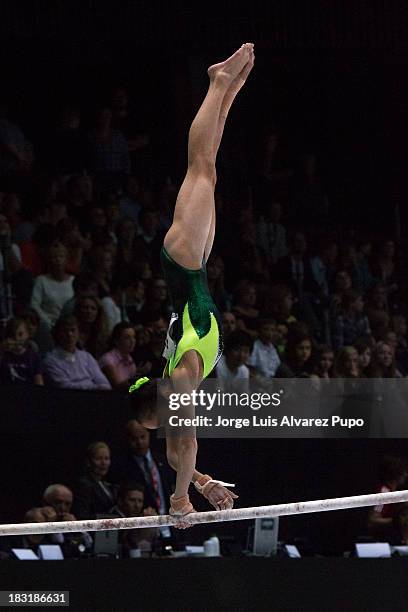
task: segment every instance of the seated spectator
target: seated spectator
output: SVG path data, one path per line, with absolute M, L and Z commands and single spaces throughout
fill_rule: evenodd
M 89 253 L 88 259 L 89 261 L 89 272 L 91 273 L 98 284 L 98 292 L 100 298 L 111 295 L 113 276 L 113 269 L 114 257 L 111 250 L 102 245 L 98 245 L 93 247 Z
M 53 329 L 53 333 L 56 348 L 47 354 L 43 364 L 44 372 L 48 382 L 56 387 L 74 389 L 84 389 L 103 390 L 110 389 L 111 385 L 90 353 L 76 348 L 79 340 L 79 330 L 77 320 L 73 315 L 67 315 L 59 318 Z
M 86 469 L 85 474 L 80 480 L 74 490 L 75 498 L 73 509 L 78 519 L 95 519 L 99 515 L 108 514 L 111 508 L 116 504 L 117 498 L 117 486 L 110 483 L 106 479 L 110 466 L 111 461 L 110 448 L 105 442 L 96 442 L 89 445 L 86 452 Z
M 396 378 L 401 377 L 401 373 L 396 369 L 395 353 L 392 347 L 389 343 L 380 340 L 375 346 L 372 356 L 372 359 L 368 371 L 369 378 Z
M 248 278 L 259 284 L 267 284 L 270 280 L 270 275 L 266 257 L 263 251 L 258 245 L 256 237 L 256 230 L 255 223 L 252 221 L 244 221 L 238 224 L 237 233 L 237 237 L 239 237 L 239 243 L 233 251 L 234 255 L 234 260 L 229 262 L 234 266 L 238 278 Z
M 163 456 L 151 450 L 150 445 L 150 432 L 135 419 L 130 419 L 125 426 L 123 451 L 116 456 L 112 468 L 112 480 L 119 483 L 125 481 L 141 482 L 145 488 L 145 498 L 144 503 L 146 507 L 152 507 L 161 515 L 167 514 L 169 500 L 174 487 L 174 474 Z M 167 528 L 163 528 L 162 535 L 168 537 L 171 531 Z
M 79 274 L 83 266 L 83 258 L 84 254 L 91 246 L 90 240 L 86 240 L 79 230 L 78 222 L 71 218 L 65 218 L 58 222 L 56 229 L 58 238 L 67 250 L 67 261 L 66 272 L 75 275 Z
M 358 338 L 353 345 L 356 350 L 357 350 L 360 362 L 361 374 L 366 377 L 368 374 L 372 356 L 373 344 L 373 340 L 371 336 Z
M 366 297 L 366 305 L 365 309 L 368 317 L 371 328 L 373 332 L 380 327 L 388 327 L 390 322 L 389 317 L 389 311 L 386 287 L 382 282 L 374 284 Z
M 126 176 L 130 173 L 130 162 L 128 146 L 126 141 L 121 131 L 113 128 L 112 123 L 112 110 L 107 106 L 102 105 L 95 111 L 94 124 L 88 135 L 89 157 L 89 169 L 96 174 L 100 182 L 108 186 L 121 186 L 125 181 Z
M 117 225 L 120 219 L 120 196 L 121 190 L 117 187 L 112 186 L 103 193 L 101 200 L 101 204 L 105 212 L 106 222 L 105 230 L 116 246 L 118 244 L 117 229 Z
M 143 372 L 151 377 L 161 377 L 163 373 L 166 363 L 166 359 L 162 356 L 164 344 L 168 327 L 168 322 L 160 315 L 153 318 L 147 325 L 149 332 L 149 339 L 148 343 L 141 347 L 136 349 L 134 353 L 134 358 L 138 372 Z
M 347 271 L 350 276 L 352 283 L 353 288 L 357 287 L 359 279 L 358 266 L 358 262 L 359 264 L 357 249 L 354 243 L 349 243 L 345 243 L 340 245 L 338 261 L 338 265 L 339 269 Z
M 338 349 L 345 345 L 351 346 L 357 338 L 371 334 L 371 332 L 367 316 L 363 314 L 364 304 L 362 296 L 356 291 L 351 289 L 343 295 L 342 302 L 342 314 L 338 315 L 334 322 L 332 336 L 333 346 Z
M 327 345 L 321 345 L 316 348 L 311 378 L 317 378 L 330 379 L 333 375 L 334 353 L 333 349 Z
M 129 482 L 127 483 L 122 483 L 119 489 L 117 505 L 112 508 L 109 513 L 119 517 L 126 518 L 157 515 L 156 509 L 151 507 L 144 507 L 145 488 L 143 484 Z M 144 529 L 132 529 L 120 531 L 120 538 L 122 549 L 122 557 L 129 557 L 129 550 L 138 548 L 145 551 L 150 551 L 154 548 L 155 542 L 160 535 L 160 528 L 146 528 Z
M 220 310 L 229 310 L 231 299 L 225 288 L 224 279 L 224 263 L 221 257 L 215 254 L 211 254 L 206 265 L 208 285 L 211 295 L 215 303 Z
M 310 263 L 310 261 L 307 256 L 307 242 L 305 233 L 300 231 L 296 231 L 291 238 L 289 254 L 279 260 L 273 270 L 276 279 L 281 283 L 288 284 L 293 292 L 293 295 L 299 299 L 308 293 L 316 295 L 318 293 L 319 287 L 314 279 Z
M 373 258 L 371 264 L 373 275 L 376 281 L 381 282 L 384 286 L 386 290 L 388 301 L 393 300 L 392 296 L 398 289 L 398 281 L 397 266 L 395 260 L 395 244 L 393 240 L 385 240 L 380 246 L 377 253 Z
M 267 293 L 264 306 L 265 311 L 268 311 L 279 327 L 280 342 L 278 340 L 276 346 L 280 355 L 283 354 L 289 327 L 289 326 L 297 321 L 293 311 L 294 300 L 292 292 L 289 286 L 281 284 L 270 287 Z
M 224 340 L 226 339 L 229 334 L 237 330 L 237 325 L 236 318 L 234 313 L 229 311 L 224 311 L 221 316 L 222 332 Z
M 131 218 L 136 224 L 138 221 L 138 216 L 141 209 L 140 198 L 140 183 L 135 175 L 132 174 L 127 176 L 124 186 L 124 191 L 120 199 L 120 211 L 122 218 Z
M 23 308 L 29 304 L 33 283 L 32 274 L 27 268 L 23 266 L 21 252 L 19 246 L 12 242 L 10 225 L 5 215 L 0 214 L 0 318 L 6 318 L 10 315 L 6 288 L 7 284 L 10 284 L 13 294 L 15 307 Z
M 394 519 L 401 510 L 402 504 L 380 504 L 369 510 L 367 523 L 368 531 L 376 537 L 381 537 L 382 539 L 394 541 L 397 535 L 394 525 Z M 380 493 L 384 493 L 404 489 L 408 475 L 407 464 L 405 458 L 388 455 L 383 458 L 380 469 L 379 480 L 376 490 Z
M 27 342 L 27 346 L 33 351 L 37 353 L 39 352 L 39 347 L 38 343 L 37 336 L 41 322 L 40 318 L 38 314 L 33 308 L 28 308 L 23 310 L 19 311 L 19 318 L 23 319 L 26 323 L 29 337 Z
M 343 346 L 337 353 L 334 366 L 334 378 L 361 378 L 361 370 L 360 359 L 357 350 L 351 346 Z
M 259 314 L 259 310 L 255 307 L 257 300 L 257 292 L 255 284 L 245 279 L 240 282 L 236 288 L 234 296 L 235 298 L 235 304 L 232 309 L 232 311 L 235 315 L 237 320 L 237 325 L 239 329 L 248 333 L 255 338 L 256 334 L 255 331 Z
M 47 264 L 48 272 L 46 275 L 40 275 L 35 279 L 31 301 L 31 307 L 37 311 L 42 321 L 51 329 L 60 315 L 65 302 L 73 297 L 73 276 L 66 274 L 67 254 L 67 249 L 60 243 L 55 243 L 48 250 Z
M 310 263 L 312 274 L 320 293 L 321 298 L 325 303 L 328 300 L 330 291 L 330 283 L 334 270 L 338 254 L 338 246 L 335 241 L 325 238 L 321 243 L 317 254 L 311 258 Z
M 331 295 L 329 305 L 329 311 L 331 320 L 335 320 L 337 316 L 341 314 L 343 295 L 347 292 L 352 288 L 352 280 L 350 275 L 348 271 L 344 270 L 338 270 L 335 275 L 334 280 L 334 285 L 331 291 Z
M 96 296 L 88 295 L 84 295 L 77 299 L 73 313 L 77 320 L 79 331 L 79 345 L 91 354 L 95 359 L 99 359 L 107 349 L 109 337 L 109 325 L 105 310 L 100 300 Z
M 74 501 L 74 497 L 71 489 L 64 485 L 60 484 L 51 484 L 45 490 L 43 494 L 43 503 L 46 505 L 41 509 L 43 513 L 48 518 L 45 520 L 51 520 L 59 522 L 68 521 L 77 521 L 78 519 L 71 511 Z M 61 545 L 65 556 L 79 556 L 78 544 L 82 544 L 86 548 L 91 548 L 93 544 L 91 536 L 86 532 L 70 532 L 68 533 L 59 533 L 51 534 L 50 538 L 52 543 Z M 52 510 L 56 515 L 52 518 Z
M 75 277 L 73 281 L 72 286 L 74 293 L 73 297 L 64 304 L 61 314 L 63 316 L 67 314 L 72 314 L 78 299 L 84 296 L 98 296 L 98 284 L 93 275 L 87 272 L 83 272 Z
M 31 171 L 32 165 L 34 159 L 32 146 L 19 126 L 12 122 L 8 117 L 8 109 L 6 103 L 0 102 L 0 177 L 4 177 L 13 178 L 17 180 L 28 175 Z
M 30 348 L 28 344 L 29 340 L 29 333 L 27 324 L 25 319 L 16 317 L 9 320 L 6 325 L 4 338 L 0 355 L 0 384 L 30 384 L 43 385 L 42 367 L 39 355 Z
M 286 233 L 286 229 L 280 222 L 282 215 L 282 205 L 273 199 L 267 206 L 266 212 L 265 216 L 261 216 L 256 225 L 256 231 L 258 243 L 265 254 L 267 259 L 267 265 L 274 266 L 279 259 L 287 255 Z
M 23 265 L 30 270 L 34 277 L 47 273 L 47 264 L 49 249 L 57 240 L 57 235 L 55 227 L 49 221 L 43 222 L 39 220 L 31 239 L 19 244 L 21 252 Z
M 217 364 L 215 369 L 217 381 L 219 386 L 223 392 L 249 392 L 249 379 L 250 373 L 246 364 L 249 359 L 253 346 L 253 340 L 249 334 L 241 330 L 237 330 L 229 335 L 225 340 L 224 352 Z
M 157 209 L 151 207 L 142 209 L 139 214 L 139 230 L 135 240 L 135 256 L 140 259 L 146 259 L 152 263 L 153 270 L 156 272 L 161 269 L 159 258 L 165 232 L 160 227 L 160 218 Z
M 92 177 L 85 172 L 71 176 L 67 182 L 65 189 L 66 195 L 66 200 L 69 216 L 75 219 L 78 223 L 82 232 L 86 229 L 86 222 L 88 218 L 88 211 L 92 209 L 93 201 L 94 186 Z
M 145 284 L 142 280 L 135 277 L 134 279 L 127 284 L 123 286 L 123 291 L 121 291 L 121 305 L 125 318 L 134 324 L 141 324 L 144 317 L 143 308 L 146 302 L 145 298 L 146 290 Z
M 116 224 L 116 233 L 118 245 L 115 263 L 115 276 L 120 284 L 125 285 L 131 282 L 135 276 L 134 264 L 136 259 L 134 249 L 134 244 L 137 231 L 137 226 L 134 220 L 129 217 L 124 217 Z
M 9 536 L 1 538 L 0 547 L 1 551 L 7 554 L 9 559 L 14 558 L 12 554 L 12 549 L 31 549 L 39 558 L 39 553 L 38 546 L 44 544 L 51 544 L 53 543 L 51 535 L 39 533 L 19 536 Z M 43 508 L 35 507 L 26 512 L 23 518 L 23 523 L 40 523 L 56 519 L 55 511 L 50 520 L 45 514 Z
M 111 337 L 111 344 L 113 348 L 102 356 L 99 362 L 102 371 L 106 376 L 113 388 L 128 388 L 134 381 L 137 371 L 135 363 L 131 355 L 135 349 L 136 337 L 135 331 L 132 325 L 123 321 L 114 327 Z
M 305 324 L 294 323 L 289 329 L 285 351 L 282 362 L 278 368 L 275 375 L 278 378 L 290 378 L 294 377 L 299 378 L 309 377 L 312 371 L 313 361 L 313 342 Z
M 273 378 L 281 362 L 277 351 L 274 345 L 276 337 L 276 322 L 272 319 L 263 318 L 258 320 L 258 338 L 254 343 L 250 357 L 245 364 L 254 369 L 255 373 L 264 378 Z
M 161 277 L 155 277 L 147 283 L 146 299 L 140 312 L 140 318 L 142 323 L 145 324 L 154 317 L 161 317 L 167 320 L 170 316 L 172 312 L 172 308 L 169 303 L 167 285 L 166 280 Z
M 370 240 L 365 239 L 361 241 L 357 251 L 357 261 L 356 268 L 357 276 L 356 289 L 360 291 L 364 294 L 368 291 L 375 282 L 369 262 L 371 255 L 372 245 Z

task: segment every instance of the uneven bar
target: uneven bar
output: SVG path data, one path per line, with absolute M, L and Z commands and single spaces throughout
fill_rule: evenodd
M 192 525 L 197 524 L 274 517 L 328 511 L 348 509 L 394 503 L 408 502 L 408 490 L 380 493 L 328 499 L 264 506 L 218 511 L 197 512 L 188 515 L 182 519 Z M 55 522 L 9 524 L 0 525 L 0 536 L 92 531 L 98 531 L 122 529 L 148 528 L 166 526 L 173 526 L 179 522 L 177 518 L 167 515 L 157 516 L 88 520 Z

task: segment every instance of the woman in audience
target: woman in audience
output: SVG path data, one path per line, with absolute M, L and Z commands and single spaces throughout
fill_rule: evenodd
M 357 351 L 359 357 L 361 373 L 363 376 L 367 376 L 371 361 L 373 349 L 375 345 L 375 342 L 372 336 L 367 336 L 359 338 L 354 342 L 353 346 Z
M 74 293 L 72 285 L 74 277 L 66 273 L 67 259 L 67 249 L 61 242 L 56 242 L 49 247 L 46 260 L 47 266 L 47 274 L 38 276 L 35 280 L 31 300 L 31 305 L 38 313 L 42 321 L 51 329 L 59 317 L 66 302 L 73 297 Z
M 334 378 L 361 378 L 361 370 L 360 359 L 357 350 L 351 346 L 343 346 L 337 353 L 334 365 Z
M 110 447 L 104 442 L 95 442 L 88 446 L 86 454 L 86 468 L 85 475 L 80 480 L 77 486 L 74 490 L 74 499 L 73 512 L 78 519 L 95 519 L 99 515 L 107 514 L 117 501 L 117 486 L 110 483 L 106 480 L 107 474 L 109 470 L 111 462 Z
M 311 377 L 329 379 L 332 377 L 333 373 L 334 355 L 334 351 L 330 346 L 326 345 L 322 345 L 317 348 L 315 354 L 315 362 L 313 368 Z
M 80 343 L 81 347 L 93 355 L 97 360 L 106 351 L 109 337 L 109 326 L 107 316 L 101 302 L 96 296 L 90 295 L 82 296 L 77 299 L 73 312 L 77 319 L 80 333 Z
M 401 373 L 396 369 L 395 354 L 392 347 L 389 343 L 382 341 L 378 341 L 373 352 L 372 360 L 369 369 L 369 376 L 372 378 L 396 378 L 401 377 Z
M 136 366 L 134 361 L 132 355 L 136 345 L 136 336 L 135 331 L 132 325 L 123 321 L 114 327 L 111 337 L 111 341 L 112 349 L 101 357 L 99 364 L 103 372 L 111 384 L 113 388 L 128 388 L 134 380 L 136 376 Z
M 285 349 L 284 360 L 276 371 L 276 378 L 290 378 L 294 377 L 299 378 L 309 377 L 312 372 L 313 362 L 312 356 L 313 346 L 313 342 L 307 327 L 304 323 L 295 323 L 289 329 L 286 347 Z

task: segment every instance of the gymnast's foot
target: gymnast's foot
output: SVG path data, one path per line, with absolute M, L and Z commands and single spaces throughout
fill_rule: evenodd
M 241 71 L 236 78 L 233 79 L 229 86 L 224 98 L 223 105 L 227 110 L 231 106 L 233 101 L 240 90 L 242 88 L 254 65 L 255 56 L 252 48 L 249 55 L 249 59 L 247 63 Z
M 231 56 L 223 62 L 210 66 L 207 71 L 211 81 L 216 80 L 229 85 L 236 78 L 244 68 L 250 59 L 250 55 L 253 49 L 253 43 L 245 43 Z

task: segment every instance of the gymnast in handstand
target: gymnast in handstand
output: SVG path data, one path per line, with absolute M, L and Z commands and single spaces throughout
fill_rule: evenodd
M 214 368 L 222 353 L 221 327 L 219 313 L 212 299 L 208 289 L 205 265 L 212 249 L 215 231 L 215 213 L 214 192 L 216 181 L 215 163 L 227 116 L 234 99 L 246 80 L 254 64 L 254 45 L 247 42 L 225 61 L 211 66 L 208 70 L 210 82 L 208 92 L 190 128 L 188 143 L 188 167 L 186 176 L 178 194 L 172 224 L 165 237 L 161 254 L 161 259 L 174 309 L 170 322 L 163 354 L 167 360 L 164 376 L 170 379 L 173 393 L 190 393 L 198 387 Z M 174 436 L 166 431 L 167 456 L 169 463 L 177 473 L 175 493 L 170 497 L 170 514 L 181 518 L 194 511 L 188 495 L 189 484 L 193 482 L 197 490 L 204 495 L 217 510 L 231 509 L 237 496 L 221 483 L 196 470 L 197 443 L 195 434 Z M 158 426 L 154 415 L 151 411 L 148 416 L 140 414 L 138 418 L 147 427 Z M 129 391 L 142 390 L 147 378 L 136 381 Z M 181 519 L 178 526 L 189 526 Z M 191 405 L 189 415 L 193 416 Z

